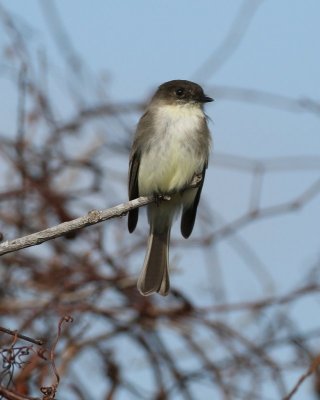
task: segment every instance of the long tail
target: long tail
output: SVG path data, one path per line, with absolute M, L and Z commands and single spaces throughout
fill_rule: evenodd
M 166 231 L 161 233 L 155 232 L 151 226 L 148 242 L 147 250 L 142 270 L 139 277 L 137 285 L 138 289 L 142 295 L 149 295 L 155 292 L 157 292 L 165 297 L 168 293 L 170 285 L 169 283 L 168 264 L 169 250 L 170 226 Z

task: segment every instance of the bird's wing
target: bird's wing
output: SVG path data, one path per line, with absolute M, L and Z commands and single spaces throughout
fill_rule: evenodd
M 140 161 L 140 155 L 134 152 L 130 160 L 129 171 L 129 183 L 128 187 L 129 193 L 129 201 L 139 197 L 138 181 L 138 177 Z M 136 209 L 129 211 L 128 218 L 128 229 L 131 234 L 137 225 L 139 209 L 137 207 Z
M 204 181 L 207 166 L 206 164 L 202 172 L 202 178 L 197 189 L 197 192 L 193 202 L 188 208 L 184 208 L 182 213 L 181 222 L 181 232 L 184 238 L 188 238 L 191 234 L 194 226 L 197 210 L 198 205 Z

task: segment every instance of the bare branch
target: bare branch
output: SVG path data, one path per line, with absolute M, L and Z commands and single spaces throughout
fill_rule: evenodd
M 319 117 L 320 113 L 320 105 L 319 101 L 306 97 L 294 98 L 262 90 L 218 85 L 211 87 L 215 97 L 219 99 L 223 99 L 233 101 L 239 101 L 243 103 L 248 103 L 285 111 L 292 112 L 310 113 Z
M 8 400 L 40 400 L 40 398 L 28 397 L 23 396 L 8 389 L 2 386 L 0 386 L 0 395 L 3 396 Z
M 320 356 L 318 355 L 312 362 L 310 366 L 306 372 L 300 376 L 300 377 L 292 389 L 289 393 L 289 394 L 284 397 L 283 400 L 289 400 L 293 398 L 293 396 L 297 391 L 306 379 L 310 376 L 316 371 L 319 366 L 320 360 Z
M 232 25 L 231 25 L 226 37 L 220 44 L 217 50 L 214 51 L 209 57 L 197 70 L 193 75 L 193 79 L 198 80 L 207 80 L 216 72 L 220 69 L 231 56 L 237 48 L 243 39 L 246 32 L 258 8 L 262 4 L 263 0 L 253 1 L 249 0 L 245 0 L 241 6 Z
M 10 335 L 21 339 L 38 345 L 42 345 L 44 344 L 44 340 L 40 339 L 34 339 L 28 336 L 21 334 L 20 335 L 17 331 L 13 331 L 11 330 L 0 326 L 0 331 Z
M 127 212 L 134 209 L 148 204 L 154 201 L 154 196 L 150 197 L 141 197 L 105 210 L 92 210 L 86 215 L 67 222 L 62 223 L 53 227 L 19 238 L 4 242 L 0 244 L 0 256 L 12 252 L 25 248 L 38 245 L 76 230 L 102 222 L 117 217 L 125 216 Z
M 154 196 L 141 196 L 141 197 L 105 210 L 91 210 L 87 215 L 68 221 L 47 229 L 19 238 L 4 242 L 0 244 L 0 256 L 11 252 L 38 245 L 42 243 L 86 227 L 114 218 L 126 215 L 129 211 L 146 205 L 151 203 L 156 200 Z M 202 179 L 201 175 L 195 175 L 191 183 L 184 190 L 197 187 Z M 160 201 L 168 201 L 175 192 L 173 192 L 161 197 Z

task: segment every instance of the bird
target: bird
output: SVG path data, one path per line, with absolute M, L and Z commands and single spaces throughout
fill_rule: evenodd
M 146 253 L 142 269 L 137 283 L 137 287 L 140 293 L 145 296 L 155 293 L 165 296 L 169 293 L 170 286 L 168 269 L 169 263 L 169 247 L 171 227 L 175 218 L 181 213 L 181 233 L 184 238 L 188 238 L 191 234 L 193 229 L 208 162 L 211 145 L 211 136 L 204 111 L 204 104 L 214 100 L 203 93 L 203 88 L 199 84 L 186 80 L 171 80 L 160 85 L 148 105 L 137 126 L 131 150 L 129 164 L 128 190 L 129 200 L 144 196 L 155 196 L 156 201 L 147 206 L 148 223 L 150 227 Z M 134 231 L 138 222 L 139 208 L 128 211 L 128 229 L 130 233 Z M 197 187 L 189 187 L 195 177 L 200 177 L 200 182 Z M 165 195 L 170 195 L 170 200 L 160 200 Z

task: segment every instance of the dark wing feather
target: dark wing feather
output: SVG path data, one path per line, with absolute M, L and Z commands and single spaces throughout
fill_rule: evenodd
M 181 221 L 181 232 L 184 238 L 188 238 L 191 234 L 194 226 L 197 210 L 198 205 L 203 185 L 207 166 L 205 166 L 202 172 L 202 179 L 197 190 L 197 191 L 193 204 L 188 208 L 187 209 L 183 209 Z
M 140 160 L 140 156 L 136 153 L 134 153 L 131 158 L 130 162 L 129 173 L 129 201 L 139 197 L 138 180 L 138 176 Z M 137 208 L 128 212 L 128 229 L 131 234 L 136 227 L 138 219 L 139 208 Z
M 148 139 L 152 130 L 150 130 L 150 124 L 151 118 L 150 113 L 146 112 L 141 118 L 138 124 L 134 140 L 132 147 L 130 163 L 129 170 L 129 200 L 131 200 L 139 197 L 139 193 L 138 178 L 140 163 L 141 155 L 141 148 L 145 147 L 145 143 L 148 142 Z M 138 212 L 138 208 L 129 212 L 128 219 L 128 228 L 130 233 L 133 232 L 137 224 L 139 210 Z

